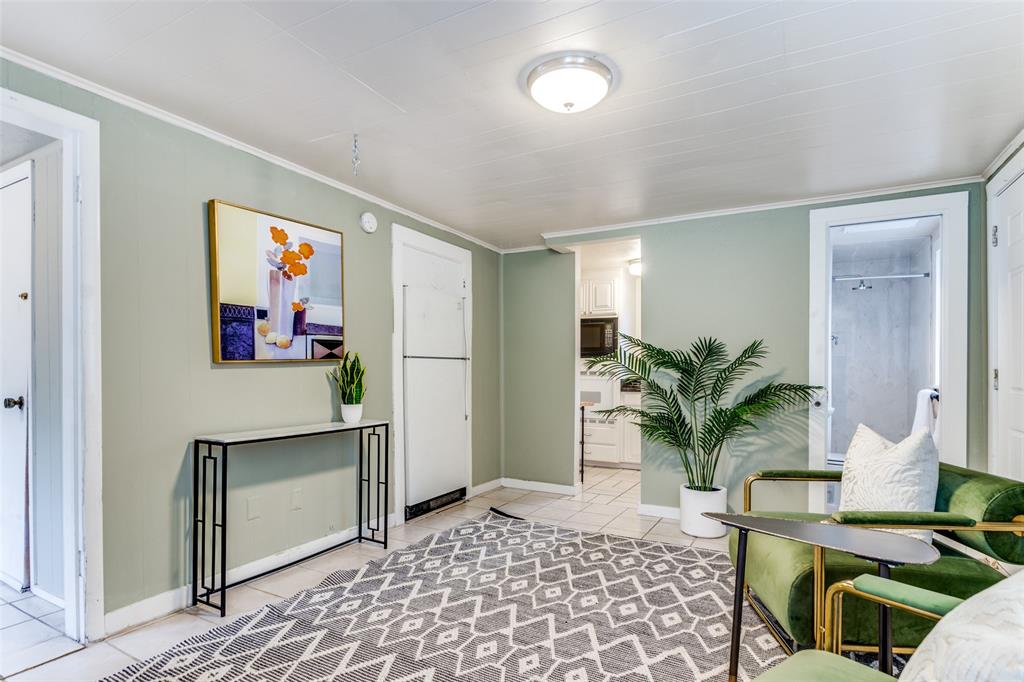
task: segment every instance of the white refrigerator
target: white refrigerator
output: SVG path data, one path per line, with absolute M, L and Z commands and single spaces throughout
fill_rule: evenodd
M 466 301 L 460 286 L 444 286 L 435 280 L 432 286 L 404 285 L 404 337 L 403 341 L 406 490 L 407 517 L 430 510 L 429 502 L 454 493 L 453 500 L 462 496 L 468 486 L 469 430 L 469 362 L 465 311 Z

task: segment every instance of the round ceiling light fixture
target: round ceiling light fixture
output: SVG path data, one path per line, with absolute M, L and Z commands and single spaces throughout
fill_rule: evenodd
M 608 66 L 594 57 L 581 54 L 565 54 L 548 59 L 531 70 L 527 78 L 527 89 L 532 98 L 543 107 L 556 113 L 578 113 L 591 108 L 604 99 L 612 84 L 612 71 Z

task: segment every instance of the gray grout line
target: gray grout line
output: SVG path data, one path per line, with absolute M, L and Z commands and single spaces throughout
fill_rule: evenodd
M 127 656 L 136 662 L 141 662 L 143 659 L 138 658 L 126 651 L 122 649 L 113 643 L 113 639 L 117 639 L 116 638 L 103 640 L 110 646 L 119 652 Z

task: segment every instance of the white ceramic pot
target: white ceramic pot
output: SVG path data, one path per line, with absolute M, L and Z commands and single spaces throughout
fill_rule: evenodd
M 363 412 L 363 405 L 359 404 L 353 405 L 341 404 L 341 418 L 344 423 L 348 423 L 350 424 L 357 423 L 361 420 Z
M 723 487 L 710 491 L 691 490 L 685 484 L 680 486 L 680 530 L 688 535 L 705 538 L 716 538 L 724 536 L 728 529 L 721 523 L 706 518 L 701 515 L 706 512 L 727 513 L 727 489 Z

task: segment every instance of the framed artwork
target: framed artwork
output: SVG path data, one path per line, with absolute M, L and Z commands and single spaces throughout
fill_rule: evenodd
M 213 360 L 217 363 L 290 362 L 336 361 L 344 356 L 343 236 L 341 232 L 219 200 L 210 200 L 209 205 L 209 234 L 210 238 Z

